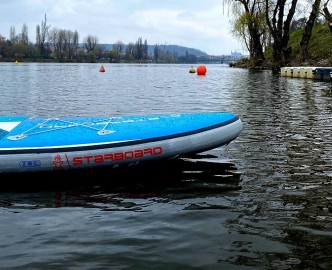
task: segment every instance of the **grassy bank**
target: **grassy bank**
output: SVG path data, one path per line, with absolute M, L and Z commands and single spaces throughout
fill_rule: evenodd
M 329 29 L 327 23 L 322 24 L 316 24 L 313 29 L 312 34 L 309 45 L 308 51 L 309 55 L 308 59 L 304 62 L 300 61 L 299 54 L 300 56 L 300 44 L 304 30 L 302 29 L 291 33 L 290 38 L 288 45 L 292 48 L 292 52 L 289 61 L 288 66 L 320 66 L 324 67 L 328 66 L 332 66 L 332 34 Z M 254 68 L 267 69 L 271 69 L 272 65 L 272 48 L 270 47 L 266 49 L 265 54 L 265 61 L 257 63 L 251 60 L 242 60 L 238 62 L 235 66 L 239 67 Z
M 300 48 L 300 44 L 304 30 L 300 30 L 293 32 L 290 36 L 289 44 L 292 48 L 291 65 L 296 66 L 302 65 L 303 66 L 332 66 L 332 34 L 329 29 L 327 23 L 322 24 L 316 24 L 313 29 L 308 49 L 309 57 L 304 63 L 299 61 Z

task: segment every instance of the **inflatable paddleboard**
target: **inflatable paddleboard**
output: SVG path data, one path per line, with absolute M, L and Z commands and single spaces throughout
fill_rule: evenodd
M 149 115 L 126 116 L 120 117 L 72 117 L 50 118 L 19 116 L 0 116 L 0 173 L 21 172 L 54 171 L 108 166 L 113 168 L 123 165 L 133 165 L 154 160 L 175 158 L 206 151 L 229 143 L 238 137 L 243 127 L 242 122 L 236 114 L 225 112 L 207 112 L 205 113 L 179 114 Z

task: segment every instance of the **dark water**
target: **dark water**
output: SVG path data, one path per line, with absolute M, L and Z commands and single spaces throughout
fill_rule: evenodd
M 119 115 L 211 111 L 231 111 L 237 113 L 243 121 L 244 129 L 238 138 L 228 145 L 186 159 L 121 170 L 95 170 L 61 174 L 1 175 L 0 210 L 0 268 L 5 269 L 332 269 L 332 167 L 331 162 L 332 86 L 330 82 L 288 78 L 272 75 L 270 71 L 252 71 L 220 65 L 207 65 L 206 77 L 188 73 L 191 66 L 181 65 L 118 65 L 104 64 L 106 73 L 98 73 L 100 64 L 26 64 L 0 63 L 0 102 L 1 114 L 52 116 L 65 115 Z

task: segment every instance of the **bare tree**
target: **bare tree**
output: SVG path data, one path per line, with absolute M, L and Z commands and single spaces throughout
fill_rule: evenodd
M 125 46 L 123 42 L 122 41 L 118 41 L 113 45 L 113 49 L 116 53 L 116 58 L 117 56 L 119 63 L 121 59 L 122 50 L 123 51 Z
M 66 46 L 66 31 L 61 29 L 60 29 L 58 33 L 58 43 L 57 47 L 58 49 L 58 58 L 61 63 L 64 59 L 66 54 L 67 47 Z
M 143 59 L 146 60 L 148 59 L 148 44 L 146 39 L 144 40 L 143 49 Z
M 273 39 L 273 44 L 272 46 L 273 50 L 272 54 L 273 60 L 273 66 L 272 68 L 273 72 L 279 72 L 281 66 L 283 66 L 291 54 L 291 48 L 287 46 L 290 36 L 290 27 L 295 11 L 296 6 L 298 0 L 276 0 L 268 1 L 270 0 L 265 0 L 266 16 L 266 21 Z
M 66 30 L 65 33 L 65 47 L 67 51 L 67 55 L 69 59 L 73 59 L 76 56 L 78 48 L 78 44 L 79 36 L 77 31 L 74 32 L 69 30 Z
M 56 54 L 57 49 L 58 35 L 59 29 L 55 27 L 51 28 L 48 34 L 48 41 L 50 44 L 54 53 Z
M 143 42 L 141 37 L 139 37 L 135 44 L 134 52 L 134 56 L 136 60 L 143 60 L 144 58 L 143 59 L 144 53 Z
M 132 61 L 134 59 L 135 45 L 135 44 L 131 42 L 129 43 L 128 44 L 126 50 L 126 59 L 130 61 Z
M 64 30 L 59 29 L 54 27 L 54 28 L 51 29 L 48 34 L 48 41 L 52 46 L 53 51 L 54 55 L 60 62 L 63 60 L 64 56 L 64 40 L 65 36 L 64 34 Z
M 261 15 L 265 13 L 264 6 L 264 1 L 260 1 L 254 0 L 251 1 L 247 0 L 223 0 L 223 3 L 229 5 L 231 9 L 234 16 L 236 17 L 235 22 L 239 22 L 240 19 L 242 26 L 240 29 L 238 25 L 234 26 L 233 31 L 238 38 L 238 34 L 248 32 L 250 35 L 242 36 L 243 40 L 247 47 L 251 58 L 261 61 L 265 59 L 263 50 L 262 41 L 262 37 L 266 31 L 265 22 L 265 18 Z
M 18 41 L 18 39 L 16 35 L 16 31 L 14 26 L 11 26 L 10 29 L 10 41 L 13 45 L 14 44 Z
M 42 56 L 46 56 L 47 50 L 46 41 L 48 33 L 50 26 L 47 25 L 47 18 L 45 13 L 44 17 L 44 21 L 42 21 L 41 25 L 37 25 L 36 28 L 36 44 L 39 49 L 39 51 Z
M 96 36 L 88 35 L 89 36 L 85 37 L 83 43 L 84 43 L 84 47 L 85 47 L 88 53 L 96 49 L 96 47 L 98 43 L 98 38 Z
M 160 49 L 158 44 L 156 44 L 154 48 L 154 50 L 153 55 L 156 62 L 158 62 L 159 57 L 160 53 Z
M 29 43 L 28 32 L 28 28 L 26 24 L 24 23 L 22 27 L 21 40 L 21 41 L 24 45 L 28 45 Z
M 56 58 L 60 61 L 64 61 L 65 58 L 72 59 L 76 57 L 79 45 L 78 44 L 79 36 L 77 31 L 65 30 L 56 28 L 52 28 L 49 32 L 48 35 L 48 41 L 52 46 L 53 51 Z

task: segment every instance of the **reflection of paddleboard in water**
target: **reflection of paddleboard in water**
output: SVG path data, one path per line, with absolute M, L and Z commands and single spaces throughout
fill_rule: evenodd
M 203 152 L 229 143 L 239 135 L 242 129 L 242 123 L 238 116 L 232 113 L 224 112 L 205 112 L 207 113 L 174 114 L 114 117 L 40 118 L 30 118 L 23 116 L 0 116 L 0 172 L 27 172 L 61 170 L 100 167 L 106 166 L 111 167 L 116 167 L 120 165 L 133 165 L 148 161 L 181 157 L 191 154 Z

